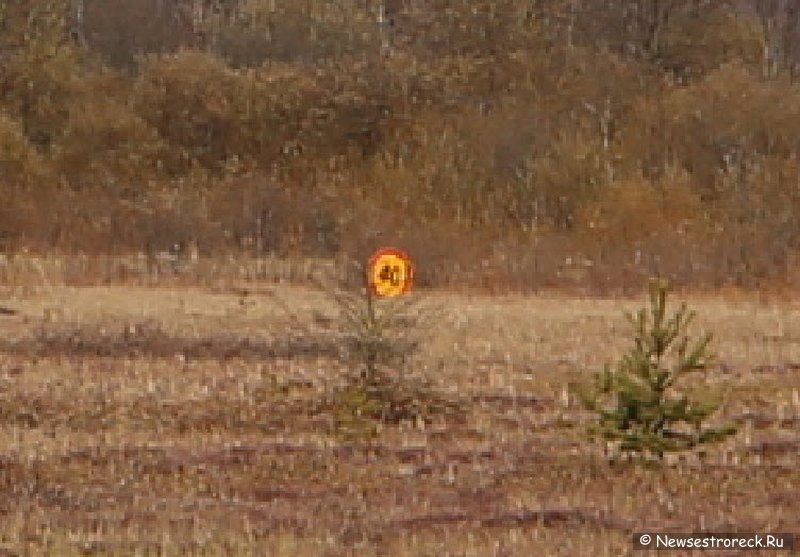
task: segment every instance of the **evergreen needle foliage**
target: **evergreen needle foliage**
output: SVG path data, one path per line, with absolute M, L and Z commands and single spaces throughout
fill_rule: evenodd
M 615 443 L 623 453 L 660 461 L 665 453 L 689 450 L 701 445 L 717 442 L 735 433 L 735 427 L 708 428 L 703 426 L 706 419 L 717 410 L 717 404 L 705 404 L 691 400 L 678 389 L 678 382 L 689 373 L 706 371 L 713 357 L 708 350 L 713 335 L 707 334 L 697 340 L 691 341 L 685 332 L 696 315 L 683 304 L 673 315 L 668 316 L 666 306 L 668 287 L 663 281 L 651 281 L 649 292 L 650 307 L 641 309 L 635 314 L 626 314 L 634 329 L 633 346 L 613 368 L 609 366 L 595 378 L 595 384 L 581 396 L 587 408 L 597 414 L 598 420 L 590 429 L 591 434 Z
M 388 299 L 375 296 L 367 280 L 366 268 L 356 262 L 351 262 L 352 274 L 362 278 L 343 288 L 329 288 L 319 285 L 338 306 L 338 333 L 344 357 L 355 366 L 346 387 L 334 394 L 337 421 L 341 429 L 360 435 L 367 431 L 372 431 L 376 422 L 391 423 L 410 421 L 420 424 L 430 422 L 435 415 L 455 417 L 461 413 L 458 403 L 438 393 L 430 382 L 421 377 L 408 378 L 402 373 L 410 358 L 419 350 L 421 343 L 441 316 L 441 308 L 423 302 L 417 296 L 411 295 Z
M 418 328 L 420 315 L 414 311 L 415 302 L 413 298 L 406 300 L 377 300 L 369 288 L 365 286 L 360 293 L 340 292 L 331 292 L 332 297 L 339 308 L 344 348 L 348 357 L 359 365 L 361 377 L 369 382 L 374 381 L 381 367 L 402 362 L 417 350 L 418 342 L 408 336 Z

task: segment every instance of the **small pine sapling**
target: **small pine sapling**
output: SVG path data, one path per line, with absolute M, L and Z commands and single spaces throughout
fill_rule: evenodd
M 717 409 L 717 404 L 705 404 L 691 400 L 678 389 L 678 381 L 689 374 L 706 371 L 713 357 L 708 350 L 713 335 L 707 334 L 692 343 L 686 333 L 695 316 L 684 304 L 671 316 L 667 316 L 666 305 L 668 287 L 663 281 L 651 281 L 649 295 L 650 307 L 626 316 L 634 327 L 633 345 L 615 366 L 607 366 L 595 379 L 594 385 L 581 394 L 585 406 L 597 415 L 597 421 L 589 428 L 592 435 L 614 443 L 622 453 L 661 461 L 665 453 L 685 451 L 702 445 L 718 442 L 735 433 L 735 427 L 707 428 L 703 424 Z

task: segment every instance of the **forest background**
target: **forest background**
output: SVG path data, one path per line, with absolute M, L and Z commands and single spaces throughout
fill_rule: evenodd
M 363 257 L 377 245 L 401 245 L 416 259 L 422 285 L 444 287 L 455 284 L 494 289 L 533 290 L 552 287 L 606 293 L 640 289 L 644 277 L 658 275 L 690 288 L 796 286 L 800 281 L 800 5 L 790 0 L 386 0 L 384 4 L 362 0 L 30 0 L 0 3 L 0 248 L 5 253 L 110 254 L 153 253 L 197 243 L 201 256 Z

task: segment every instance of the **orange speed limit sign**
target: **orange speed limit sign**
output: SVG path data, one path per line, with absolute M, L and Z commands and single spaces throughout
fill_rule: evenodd
M 370 287 L 375 294 L 382 297 L 393 297 L 401 295 L 411 290 L 413 279 L 413 267 L 409 256 L 401 250 L 394 248 L 384 248 L 379 250 L 370 258 L 368 266 L 368 278 Z

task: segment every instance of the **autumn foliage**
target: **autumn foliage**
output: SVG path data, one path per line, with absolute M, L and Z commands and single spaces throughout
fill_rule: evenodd
M 420 261 L 421 283 L 446 286 L 455 280 L 492 288 L 578 287 L 599 290 L 625 289 L 654 274 L 691 286 L 753 285 L 791 279 L 800 233 L 800 161 L 800 87 L 795 80 L 800 59 L 800 26 L 791 4 L 761 2 L 504 0 L 387 2 L 384 23 L 377 23 L 378 4 L 351 1 L 287 3 L 263 0 L 212 2 L 198 15 L 179 2 L 29 0 L 0 6 L 0 240 L 2 249 L 125 254 L 196 240 L 205 256 L 228 252 L 256 255 L 362 255 L 380 243 L 400 243 Z

